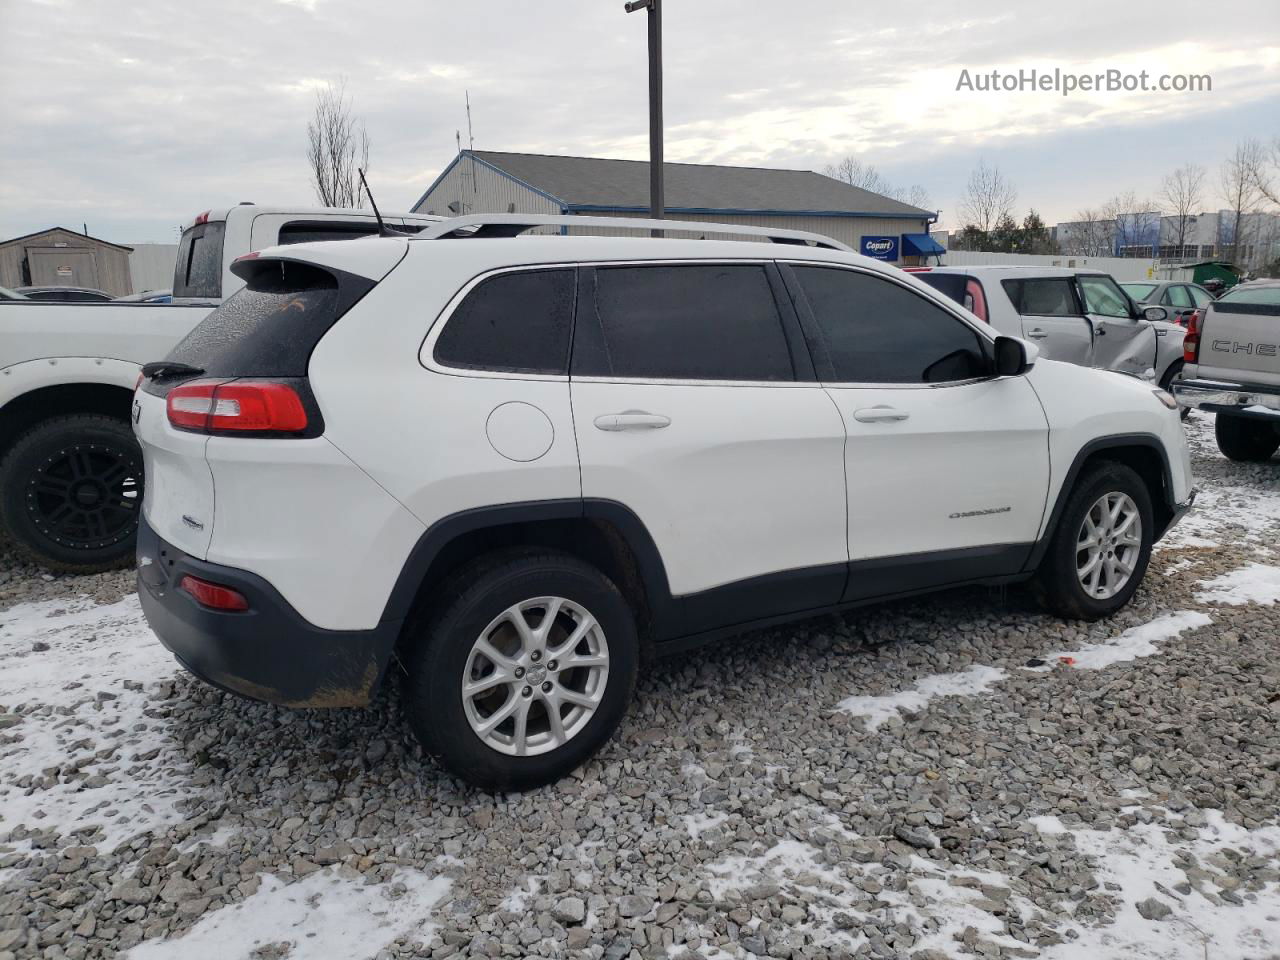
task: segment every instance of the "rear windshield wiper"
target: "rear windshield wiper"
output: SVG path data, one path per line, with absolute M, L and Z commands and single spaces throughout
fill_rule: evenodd
M 193 366 L 185 363 L 173 361 L 160 361 L 144 364 L 141 369 L 143 376 L 149 379 L 163 379 L 179 376 L 194 376 L 204 373 L 204 368 Z

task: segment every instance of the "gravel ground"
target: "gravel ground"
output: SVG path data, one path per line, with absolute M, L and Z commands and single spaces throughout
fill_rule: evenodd
M 350 958 L 471 957 L 1027 957 L 1280 958 L 1280 461 L 1245 468 L 1220 458 L 1206 417 L 1188 422 L 1203 506 L 1160 547 L 1135 602 L 1105 624 L 1064 623 L 1040 614 L 1022 591 L 966 590 L 751 635 L 654 666 L 618 739 L 570 780 L 524 795 L 497 797 L 468 790 L 421 759 L 399 716 L 394 691 L 363 712 L 288 711 L 236 700 L 179 672 L 142 623 L 128 574 L 57 578 L 0 558 L 0 957 Z

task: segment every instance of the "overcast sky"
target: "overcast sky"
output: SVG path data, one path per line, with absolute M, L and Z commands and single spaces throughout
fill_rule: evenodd
M 317 87 L 343 78 L 371 139 L 371 182 L 383 209 L 407 209 L 455 154 L 456 129 L 466 134 L 463 92 L 470 91 L 477 148 L 645 159 L 647 153 L 645 14 L 626 15 L 619 0 L 0 0 L 0 238 L 62 224 L 118 242 L 173 241 L 176 226 L 206 208 L 248 200 L 263 204 L 313 204 L 304 154 L 305 128 Z M 1280 136 L 1280 5 L 1273 0 L 1202 2 L 1084 0 L 1054 5 L 1007 1 L 943 5 L 825 0 L 664 0 L 667 154 L 669 160 L 816 169 L 849 153 L 878 167 L 891 182 L 923 185 L 949 225 L 969 172 L 980 157 L 998 165 L 1018 187 L 1018 216 L 1034 205 L 1051 224 L 1124 189 L 1154 196 L 1164 173 L 1188 160 L 1209 166 L 1215 194 L 1219 162 L 1240 138 Z M 958 73 L 1020 68 L 1211 73 L 1210 93 L 957 93 Z

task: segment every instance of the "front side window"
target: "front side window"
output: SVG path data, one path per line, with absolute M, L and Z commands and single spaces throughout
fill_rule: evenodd
M 1202 288 L 1197 286 L 1191 286 L 1187 288 L 1189 290 L 1195 306 L 1200 309 L 1213 300 L 1212 295 Z
M 834 381 L 850 383 L 938 383 L 972 379 L 991 374 L 981 337 L 971 327 L 924 297 L 892 281 L 864 273 L 837 268 L 800 266 L 793 268 L 818 327 L 818 331 L 833 368 Z
M 573 375 L 657 379 L 723 381 L 791 381 L 796 378 L 782 321 L 764 266 L 753 264 L 656 265 L 594 268 L 592 317 L 580 318 L 575 335 Z
M 1079 276 L 1078 281 L 1086 312 L 1095 315 L 1132 319 L 1129 302 L 1127 298 L 1113 279 L 1108 276 Z
M 1069 277 L 1054 278 L 1035 278 L 1004 280 L 1002 284 L 1019 314 L 1037 316 L 1078 316 L 1080 312 Z
M 500 372 L 562 375 L 566 374 L 575 295 L 575 272 L 569 268 L 499 274 L 482 281 L 468 293 L 449 318 L 433 349 L 436 362 L 453 367 Z

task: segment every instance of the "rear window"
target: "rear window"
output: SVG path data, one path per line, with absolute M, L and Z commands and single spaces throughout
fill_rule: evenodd
M 1218 302 L 1237 304 L 1280 305 L 1280 285 L 1274 286 L 1256 286 L 1246 285 L 1237 287 L 1223 295 Z
M 375 284 L 365 278 L 291 261 L 257 260 L 244 288 L 235 293 L 200 323 L 173 349 L 166 359 L 199 368 L 205 377 L 306 377 L 308 361 L 315 346 L 336 320 Z
M 278 244 L 283 245 L 311 242 L 354 239 L 376 235 L 379 229 L 376 221 L 356 223 L 348 222 L 315 222 L 295 221 L 287 223 L 281 227 L 278 237 Z
M 180 241 L 175 268 L 173 297 L 216 299 L 222 296 L 222 278 L 224 222 L 218 221 L 195 225 L 184 232 Z

